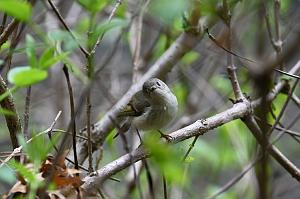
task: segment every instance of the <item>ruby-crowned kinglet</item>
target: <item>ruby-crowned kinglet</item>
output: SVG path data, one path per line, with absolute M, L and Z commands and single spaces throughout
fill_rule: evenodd
M 128 121 L 135 127 L 140 130 L 159 130 L 167 126 L 176 116 L 178 108 L 178 104 L 176 96 L 175 96 L 164 82 L 159 79 L 155 78 L 151 78 L 143 84 L 142 90 L 137 92 L 131 99 L 128 105 L 119 113 L 118 117 L 127 117 L 127 125 Z

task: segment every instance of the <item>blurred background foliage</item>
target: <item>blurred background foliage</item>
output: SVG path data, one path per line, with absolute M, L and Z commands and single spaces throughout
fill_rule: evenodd
M 80 50 L 80 45 L 89 50 L 94 45 L 99 37 L 103 37 L 97 49 L 92 63 L 95 71 L 99 70 L 91 94 L 92 98 L 92 121 L 97 122 L 126 91 L 132 83 L 133 63 L 133 54 L 130 45 L 132 18 L 142 10 L 143 14 L 142 28 L 141 56 L 145 58 L 144 72 L 156 61 L 186 28 L 186 20 L 190 16 L 193 0 L 179 0 L 123 1 L 116 9 L 116 13 L 109 22 L 108 18 L 117 2 L 110 0 L 86 0 L 68 1 L 58 0 L 54 1 L 71 30 L 76 40 L 63 28 L 46 1 L 37 1 L 31 4 L 26 1 L 16 0 L 5 1 L 0 0 L 0 8 L 2 20 L 5 26 L 14 18 L 20 21 L 19 30 L 24 26 L 19 42 L 14 46 L 14 39 L 9 40 L 1 46 L 1 75 L 11 90 L 22 124 L 27 87 L 32 86 L 29 126 L 30 135 L 41 132 L 50 126 L 59 110 L 63 112 L 54 128 L 66 130 L 70 117 L 68 94 L 65 79 L 62 70 L 62 64 L 68 67 L 74 88 L 75 102 L 78 103 L 80 95 L 88 80 L 85 59 Z M 159 143 L 157 133 L 144 134 L 144 146 L 154 154 L 148 161 L 153 176 L 155 189 L 158 198 L 162 198 L 162 174 L 167 178 L 170 198 L 203 198 L 212 194 L 237 174 L 253 159 L 257 149 L 256 141 L 242 121 L 236 120 L 211 131 L 198 139 L 188 157 L 183 161 L 184 155 L 192 143 L 192 139 L 171 146 Z M 205 34 L 196 48 L 185 54 L 168 75 L 166 81 L 177 97 L 179 104 L 179 111 L 176 119 L 165 131 L 170 132 L 200 119 L 214 115 L 232 106 L 230 99 L 234 98 L 230 82 L 226 73 L 226 52 L 214 44 Z M 265 25 L 261 1 L 230 0 L 229 4 L 232 15 L 232 24 L 234 32 L 233 51 L 248 58 L 263 61 L 274 54 Z M 286 171 L 271 159 L 270 161 L 272 198 L 284 198 L 291 199 L 300 197 L 299 185 Z M 296 33 L 294 27 L 299 22 L 300 0 L 280 0 L 280 26 L 285 48 Z M 30 171 L 16 161 L 10 164 L 0 169 L 0 193 L 6 192 L 11 185 L 15 183 L 15 170 L 27 176 L 35 190 L 40 183 L 36 178 L 38 167 Z M 246 198 L 257 198 L 257 180 L 253 169 L 232 188 L 217 198 L 223 199 Z M 46 137 L 42 137 L 26 145 L 24 138 L 19 139 L 24 147 L 24 152 L 32 162 L 40 165 L 50 151 L 54 151 L 51 143 Z M 202 17 L 214 17 L 219 22 L 209 31 L 222 43 L 225 26 L 218 13 L 222 0 L 201 0 L 200 13 Z M 121 139 L 114 139 L 115 129 L 106 140 L 101 153 L 102 161 L 94 168 L 100 168 L 125 153 Z M 128 169 L 115 175 L 121 182 L 108 181 L 104 187 L 104 193 L 110 198 L 120 198 L 127 190 Z M 235 59 L 243 92 L 253 100 L 257 97 L 246 62 Z M 300 144 L 285 134 L 277 145 L 295 164 L 300 165 L 298 149 Z M 9 135 L 4 118 L 0 117 L 0 149 L 5 159 L 5 154 L 12 151 Z M 283 124 L 298 115 L 298 108 L 294 103 L 290 103 L 282 121 Z M 278 115 L 287 96 L 281 93 L 272 104 L 273 114 Z M 274 29 L 274 1 L 265 1 L 272 29 Z M 85 115 L 82 111 L 76 118 L 77 129 L 85 128 Z M 141 189 L 147 194 L 147 176 L 143 168 L 140 178 Z M 132 147 L 138 144 L 135 133 L 126 135 Z M 285 63 L 288 68 L 294 64 L 299 56 Z M 130 198 L 140 198 L 136 188 Z M 1 115 L 10 114 L 7 110 L 1 109 Z M 268 118 L 268 123 L 274 123 L 271 113 Z M 105 60 L 112 54 L 111 59 L 104 65 Z M 299 125 L 295 125 L 293 130 L 300 130 Z M 11 63 L 6 58 L 10 54 Z M 0 96 L 2 100 L 7 93 Z M 299 94 L 299 88 L 294 94 Z

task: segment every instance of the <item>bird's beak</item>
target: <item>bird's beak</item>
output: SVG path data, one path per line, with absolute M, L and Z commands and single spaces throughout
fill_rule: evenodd
M 157 87 L 153 86 L 152 87 L 151 86 L 149 90 L 151 91 L 149 92 L 153 92 L 156 88 Z

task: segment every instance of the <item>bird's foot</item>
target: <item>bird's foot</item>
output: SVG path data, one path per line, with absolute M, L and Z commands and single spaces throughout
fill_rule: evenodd
M 158 131 L 160 134 L 161 138 L 167 139 L 165 140 L 170 143 L 172 141 L 173 137 L 167 134 L 162 133 L 159 129 Z

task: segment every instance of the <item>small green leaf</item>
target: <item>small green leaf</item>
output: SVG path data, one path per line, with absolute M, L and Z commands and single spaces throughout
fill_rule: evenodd
M 59 135 L 60 134 L 56 134 L 52 136 L 51 142 L 46 140 L 45 136 L 41 135 L 35 136 L 34 135 L 32 141 L 28 143 L 26 143 L 25 138 L 20 135 L 18 138 L 19 143 L 23 146 L 24 150 L 28 156 L 28 157 L 31 161 L 37 167 L 35 168 L 39 168 L 41 164 L 46 158 L 48 154 L 53 148 L 54 144 L 58 141 Z
M 12 93 L 16 91 L 17 87 L 15 85 L 15 87 L 8 89 L 2 94 L 0 96 L 0 101 L 1 101 L 7 97 Z
M 12 116 L 15 116 L 15 113 L 9 110 L 2 108 L 0 108 L 0 114 Z
M 184 55 L 184 58 L 183 56 L 182 61 L 183 63 L 188 65 L 192 63 L 198 59 L 199 57 L 199 53 L 197 52 L 192 51 Z
M 168 0 L 154 0 L 150 2 L 149 7 L 150 13 L 155 17 L 159 19 L 163 22 L 167 24 L 172 24 L 174 20 L 182 15 L 188 5 L 188 1 L 182 0 L 174 0 L 171 2 Z
M 50 32 L 48 35 L 49 40 L 54 44 L 52 45 L 56 45 L 61 43 L 62 45 L 62 50 L 65 51 L 72 51 L 77 48 L 78 48 L 78 43 L 71 37 L 69 32 L 60 30 L 57 30 Z M 81 41 L 83 37 L 77 37 L 75 32 L 74 32 L 76 37 L 78 41 Z
M 50 48 L 46 50 L 45 50 L 41 56 L 40 60 L 39 61 L 39 67 L 42 69 L 47 69 L 59 61 L 63 59 L 68 56 L 69 53 L 67 52 L 62 53 L 58 55 L 54 56 L 54 52 L 55 52 L 54 48 Z
M 155 47 L 153 51 L 153 57 L 156 59 L 162 55 L 164 53 L 168 43 L 168 39 L 167 39 L 166 35 L 162 34 L 164 35 L 161 35 L 157 43 L 156 43 Z
M 183 164 L 182 163 L 178 158 L 184 156 L 178 152 L 177 148 L 167 144 L 162 143 L 159 139 L 155 134 L 155 132 L 153 132 L 146 135 L 144 142 L 145 144 L 145 148 L 150 151 L 153 160 L 163 173 L 170 182 L 178 183 L 182 183 L 182 180 L 184 180 Z
M 109 134 L 106 139 L 106 143 L 111 147 L 112 147 L 115 140 L 114 137 L 117 133 L 117 130 L 115 129 L 113 129 Z
M 89 11 L 93 13 L 99 12 L 101 10 L 106 6 L 107 2 L 107 0 L 78 0 L 78 3 L 83 7 Z
M 223 95 L 227 95 L 231 90 L 232 89 L 231 86 L 230 81 L 228 79 L 221 75 L 215 75 L 210 81 L 210 82 L 213 86 L 217 90 Z
M 11 16 L 21 21 L 29 21 L 31 17 L 31 13 L 32 9 L 30 3 L 20 0 L 0 0 L 0 11 L 2 11 Z
M 86 84 L 89 80 L 85 74 L 80 70 L 78 66 L 71 61 L 71 60 L 67 57 L 63 59 L 63 63 L 65 64 L 69 71 L 70 72 L 76 77 L 82 81 L 82 82 Z
M 53 58 L 55 51 L 54 47 L 49 47 L 51 48 L 48 48 L 45 50 L 44 51 L 41 55 L 39 61 L 39 68 L 43 68 L 47 66 L 45 63 L 52 58 Z
M 34 171 L 26 167 L 26 166 L 15 160 L 11 160 L 9 163 L 10 166 L 12 167 L 23 177 L 30 183 L 34 183 L 37 179 L 37 177 Z
M 36 68 L 37 66 L 37 61 L 35 53 L 36 44 L 34 39 L 31 35 L 27 34 L 26 37 L 26 53 L 31 67 Z
M 184 162 L 190 164 L 188 163 L 192 163 L 195 159 L 194 157 L 190 156 L 188 156 L 185 160 Z
M 47 71 L 29 67 L 30 66 L 26 66 L 24 67 L 17 67 L 10 70 L 8 74 L 8 80 L 9 82 L 14 84 L 19 87 L 28 86 L 39 82 L 47 78 L 48 74 Z
M 11 43 L 9 40 L 7 41 L 3 44 L 2 44 L 1 48 L 1 52 L 6 51 L 4 50 L 9 50 Z
M 117 27 L 121 28 L 126 26 L 128 25 L 128 21 L 123 19 L 118 18 L 120 19 L 115 18 L 109 22 L 105 22 L 97 26 L 95 31 L 93 33 L 89 42 L 93 45 L 96 41 L 98 37 L 110 30 Z
M 77 33 L 82 34 L 86 34 L 87 30 L 88 31 L 90 24 L 91 19 L 89 17 L 85 17 L 83 18 L 76 24 L 76 28 L 75 29 Z
M 183 83 L 179 82 L 177 82 L 172 88 L 172 89 L 174 93 L 177 98 L 179 104 L 179 108 L 182 109 L 186 106 L 186 103 L 189 92 L 187 85 Z

